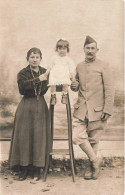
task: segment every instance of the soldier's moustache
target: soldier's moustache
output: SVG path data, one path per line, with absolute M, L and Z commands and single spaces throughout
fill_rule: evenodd
M 88 54 L 89 56 L 93 56 L 93 54 L 89 53 Z

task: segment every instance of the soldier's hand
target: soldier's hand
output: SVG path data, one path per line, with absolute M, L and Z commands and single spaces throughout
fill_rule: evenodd
M 101 116 L 101 120 L 104 121 L 109 119 L 110 115 L 111 114 L 105 113 L 103 112 Z
M 71 90 L 76 91 L 78 90 L 79 86 L 79 82 L 75 80 L 76 81 L 72 81 L 71 86 Z

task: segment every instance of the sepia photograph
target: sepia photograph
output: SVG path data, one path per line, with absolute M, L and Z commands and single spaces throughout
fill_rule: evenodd
M 10 0 L 1 0 L 0 3 L 0 195 L 70 195 L 124 195 L 124 83 L 124 0 Z

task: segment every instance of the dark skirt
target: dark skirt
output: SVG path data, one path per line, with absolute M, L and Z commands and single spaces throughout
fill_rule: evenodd
M 48 108 L 43 96 L 42 97 L 40 96 L 38 101 L 35 97 L 23 97 L 19 105 L 18 106 L 15 116 L 14 125 L 11 144 L 9 158 L 10 167 L 12 167 L 15 165 L 27 166 L 31 164 L 35 166 L 41 167 L 45 167 L 46 148 L 49 145 L 51 148 L 51 138 L 49 124 L 49 113 Z

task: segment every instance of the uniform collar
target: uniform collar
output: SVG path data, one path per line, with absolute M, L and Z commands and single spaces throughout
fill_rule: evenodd
M 85 61 L 86 63 L 90 63 L 94 61 L 95 61 L 96 58 L 93 58 L 89 60 L 86 58 L 85 57 Z

